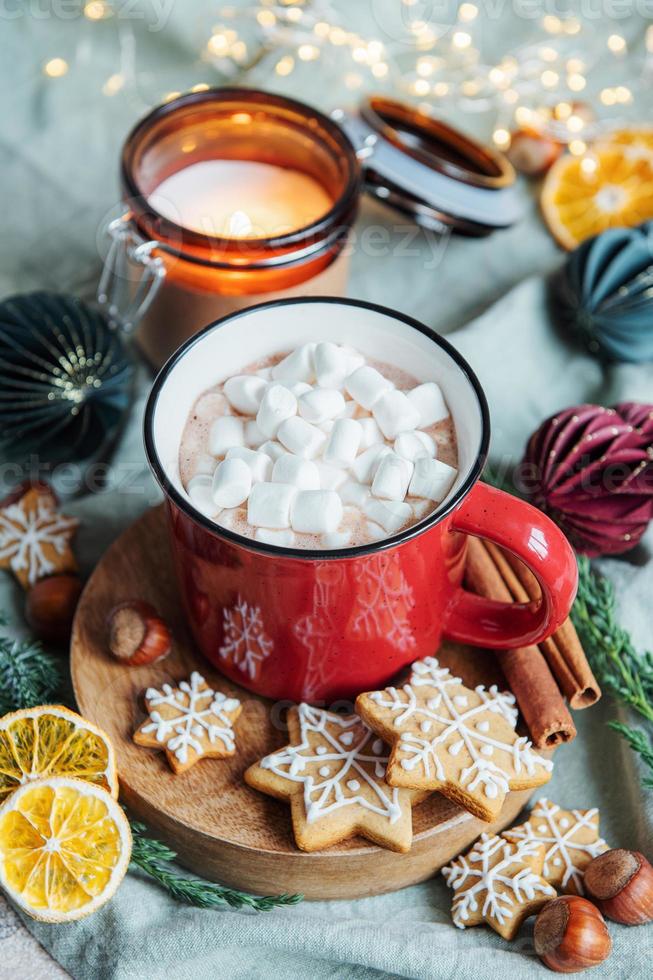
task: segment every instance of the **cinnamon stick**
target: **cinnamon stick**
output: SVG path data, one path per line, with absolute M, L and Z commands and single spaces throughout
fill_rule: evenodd
M 498 658 L 509 685 L 514 694 L 535 746 L 539 748 L 552 747 L 575 738 L 576 731 L 573 721 L 547 663 L 537 646 L 528 646 L 498 653 Z M 465 576 L 468 587 L 473 591 L 487 598 L 510 602 L 513 598 L 485 543 L 479 539 L 469 537 Z
M 572 709 L 577 710 L 589 707 L 597 702 L 601 696 L 600 687 L 590 667 L 574 626 L 568 617 L 560 628 L 550 637 L 540 643 L 540 648 Z M 510 570 L 510 579 L 506 573 L 506 581 L 516 601 L 527 601 L 539 598 L 541 593 L 540 586 L 532 572 L 518 558 L 491 545 L 492 555 L 499 554 L 503 559 L 501 568 L 506 567 Z

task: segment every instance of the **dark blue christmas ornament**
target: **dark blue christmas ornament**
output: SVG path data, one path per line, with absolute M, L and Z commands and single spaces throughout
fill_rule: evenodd
M 109 448 L 129 407 L 134 369 L 122 339 L 102 313 L 76 297 L 45 292 L 11 296 L 0 304 L 0 457 L 22 464 L 31 457 L 38 457 L 39 465 L 55 466 L 60 463 L 81 462 L 100 458 Z
M 560 324 L 579 336 L 590 352 L 611 361 L 640 362 L 653 360 L 653 220 L 634 228 L 611 229 L 582 243 L 569 257 L 561 273 L 554 282 L 554 315 Z

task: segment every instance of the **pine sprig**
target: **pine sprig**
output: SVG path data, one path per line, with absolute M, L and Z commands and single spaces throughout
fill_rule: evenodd
M 266 912 L 278 907 L 290 907 L 302 901 L 303 895 L 284 894 L 259 897 L 196 878 L 192 878 L 181 875 L 171 864 L 176 860 L 177 854 L 158 840 L 145 836 L 147 829 L 142 823 L 131 822 L 133 838 L 132 863 L 158 882 L 175 900 L 200 908 L 209 909 L 229 906 L 236 909 L 249 908 L 259 912 Z
M 31 707 L 50 702 L 60 688 L 62 681 L 61 671 L 54 657 L 44 651 L 39 643 L 30 641 L 20 641 L 0 634 L 0 715 L 23 708 Z M 3 617 L 0 621 L 1 626 L 7 625 Z
M 622 735 L 629 745 L 632 750 L 639 754 L 645 764 L 651 771 L 652 775 L 646 777 L 642 780 L 644 787 L 653 788 L 653 744 L 650 739 L 642 730 L 634 729 L 623 723 L 616 721 L 608 722 L 608 726 Z

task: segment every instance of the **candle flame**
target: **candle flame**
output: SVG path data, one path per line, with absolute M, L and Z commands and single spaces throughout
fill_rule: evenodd
M 253 227 L 251 220 L 247 214 L 241 210 L 237 210 L 230 216 L 228 233 L 230 237 L 244 237 L 251 234 Z

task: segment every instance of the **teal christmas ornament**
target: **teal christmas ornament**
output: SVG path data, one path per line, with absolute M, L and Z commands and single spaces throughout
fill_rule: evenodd
M 562 327 L 576 334 L 591 353 L 610 361 L 629 362 L 653 361 L 653 220 L 636 227 L 610 229 L 582 243 L 569 257 L 559 276 L 554 280 L 553 299 L 554 317 Z
M 104 314 L 78 298 L 46 292 L 10 296 L 0 303 L 0 457 L 4 460 L 33 466 L 35 458 L 40 467 L 49 468 L 61 463 L 79 463 L 103 457 L 116 435 L 130 403 L 134 368 L 122 338 L 110 325 Z

